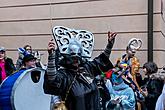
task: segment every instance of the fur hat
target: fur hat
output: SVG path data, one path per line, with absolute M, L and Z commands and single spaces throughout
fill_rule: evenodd
M 162 73 L 155 73 L 151 75 L 151 79 L 156 79 L 162 81 L 164 81 L 165 79 L 165 73 L 161 72 Z

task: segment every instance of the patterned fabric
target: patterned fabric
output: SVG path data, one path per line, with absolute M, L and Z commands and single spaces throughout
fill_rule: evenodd
M 56 68 L 55 61 L 55 52 L 53 52 L 53 53 L 49 55 L 48 59 L 49 61 L 48 62 L 47 71 L 48 77 L 50 80 L 54 80 L 55 76 L 54 72 L 55 73 L 56 73 L 56 69 L 54 68 Z M 49 78 L 49 76 L 50 76 L 50 77 Z

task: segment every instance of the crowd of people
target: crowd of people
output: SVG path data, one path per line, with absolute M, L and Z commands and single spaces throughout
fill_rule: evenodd
M 44 93 L 52 95 L 54 100 L 51 109 L 54 110 L 165 110 L 165 68 L 162 69 L 162 71 L 158 71 L 157 63 L 151 62 L 146 62 L 142 67 L 144 73 L 139 73 L 140 66 L 139 59 L 135 55 L 142 45 L 142 40 L 134 38 L 130 40 L 126 48 L 126 53 L 113 64 L 110 60 L 111 51 L 113 47 L 117 33 L 113 32 L 108 32 L 107 44 L 103 52 L 99 55 L 93 59 L 91 59 L 92 52 L 94 44 L 94 38 L 93 34 L 88 31 L 78 31 L 63 27 L 58 26 L 53 28 L 53 32 L 54 40 L 50 40 L 48 44 L 48 61 L 47 66 L 45 69 L 45 74 L 43 87 Z M 6 51 L 4 47 L 0 47 L 0 83 L 6 78 L 11 76 L 16 71 L 23 69 L 27 69 L 37 67 L 43 68 L 40 61 L 37 61 L 38 58 L 34 54 L 30 45 L 27 45 L 22 48 L 19 48 L 19 57 L 17 61 L 15 66 L 11 58 L 6 57 Z M 135 42 L 138 46 L 133 46 Z M 75 38 L 74 35 L 78 33 L 79 33 Z

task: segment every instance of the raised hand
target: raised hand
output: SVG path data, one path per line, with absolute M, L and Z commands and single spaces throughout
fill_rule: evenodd
M 104 53 L 108 58 L 110 56 L 111 50 L 113 47 L 115 40 L 115 38 L 117 34 L 116 32 L 108 32 L 108 43 L 104 51 Z
M 48 44 L 48 48 L 47 48 L 50 55 L 55 49 L 55 44 L 53 40 L 54 39 L 51 39 Z
M 110 42 L 114 40 L 117 34 L 116 32 L 110 32 L 109 30 L 108 35 L 108 41 Z

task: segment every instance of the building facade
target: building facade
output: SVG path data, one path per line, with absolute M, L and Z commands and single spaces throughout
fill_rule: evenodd
M 0 46 L 6 47 L 8 56 L 10 56 L 16 62 L 18 55 L 17 48 L 22 47 L 27 44 L 32 45 L 34 50 L 38 50 L 42 54 L 42 61 L 45 65 L 47 62 L 47 45 L 49 40 L 52 39 L 52 27 L 58 25 L 76 29 L 84 29 L 90 31 L 94 34 L 95 38 L 95 44 L 94 48 L 93 57 L 98 55 L 104 49 L 107 42 L 107 31 L 114 31 L 118 33 L 118 35 L 112 52 L 111 59 L 114 63 L 118 57 L 125 53 L 125 49 L 129 40 L 132 38 L 137 38 L 142 39 L 143 43 L 142 47 L 137 53 L 137 57 L 139 58 L 141 65 L 148 61 L 148 0 L 0 0 Z M 165 0 L 153 0 L 153 61 L 157 63 L 160 69 L 165 63 L 165 13 Z

